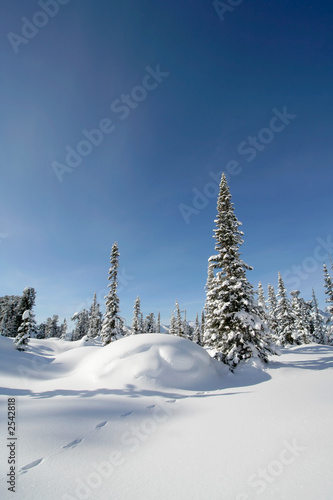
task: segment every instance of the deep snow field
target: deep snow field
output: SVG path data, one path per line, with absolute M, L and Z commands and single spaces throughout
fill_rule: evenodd
M 12 339 L 0 337 L 1 497 L 21 500 L 69 500 L 73 499 L 132 500 L 333 500 L 333 431 L 333 347 L 312 344 L 281 350 L 281 356 L 272 356 L 269 365 L 263 370 L 251 362 L 237 368 L 235 374 L 209 356 L 202 348 L 187 340 L 164 334 L 141 334 L 116 341 L 105 347 L 98 342 L 30 339 L 27 352 L 17 352 Z M 15 397 L 17 430 L 16 453 L 17 462 L 16 493 L 7 490 L 7 397 Z

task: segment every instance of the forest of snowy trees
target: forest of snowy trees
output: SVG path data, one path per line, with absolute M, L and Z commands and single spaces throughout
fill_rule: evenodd
M 255 291 L 245 275 L 252 268 L 241 259 L 240 249 L 243 233 L 239 229 L 241 224 L 236 217 L 227 180 L 223 173 L 221 180 L 217 206 L 216 228 L 214 232 L 216 253 L 208 259 L 206 299 L 200 318 L 198 312 L 194 322 L 187 322 L 186 310 L 182 310 L 176 299 L 169 326 L 161 326 L 160 313 L 149 312 L 145 317 L 141 311 L 141 301 L 139 295 L 134 301 L 132 326 L 128 328 L 120 314 L 120 304 L 117 291 L 118 283 L 119 251 L 117 243 L 112 246 L 108 279 L 109 292 L 105 297 L 105 313 L 102 314 L 95 292 L 90 308 L 74 313 L 71 319 L 75 326 L 69 333 L 66 319 L 59 325 L 59 315 L 53 315 L 40 324 L 36 323 L 34 312 L 36 292 L 33 288 L 25 288 L 21 296 L 7 295 L 0 298 L 0 335 L 13 337 L 18 350 L 25 350 L 29 338 L 34 337 L 41 339 L 55 337 L 70 341 L 81 340 L 84 336 L 88 340 L 99 338 L 104 345 L 128 335 L 147 333 L 160 333 L 162 329 L 166 333 L 186 338 L 207 349 L 210 355 L 228 365 L 232 371 L 243 360 L 256 357 L 267 363 L 269 354 L 275 354 L 277 346 L 299 345 L 313 342 L 333 345 L 333 273 L 333 264 L 330 260 L 330 271 L 323 262 L 323 284 L 325 291 L 327 307 L 325 312 L 320 311 L 314 289 L 311 300 L 305 301 L 298 290 L 287 291 L 280 273 L 277 278 L 277 293 L 272 285 L 268 283 L 267 300 L 261 281 Z

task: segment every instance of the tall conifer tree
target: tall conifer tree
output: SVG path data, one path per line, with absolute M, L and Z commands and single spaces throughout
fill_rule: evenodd
M 169 334 L 175 335 L 177 334 L 176 325 L 176 319 L 174 315 L 174 312 L 172 312 L 170 320 L 170 323 Z
M 269 331 L 267 326 L 260 317 L 260 311 L 254 297 L 254 291 L 246 276 L 246 270 L 253 269 L 243 262 L 240 257 L 239 247 L 243 242 L 242 237 L 243 233 L 239 229 L 240 224 L 234 213 L 234 208 L 226 178 L 224 173 L 221 179 L 217 207 L 216 229 L 214 230 L 216 242 L 215 249 L 218 253 L 209 258 L 214 272 L 214 277 L 210 279 L 210 284 L 207 290 L 206 311 L 205 346 L 213 351 L 214 357 L 229 365 L 232 371 L 239 362 L 257 356 L 264 362 L 268 362 L 268 355 L 274 353 L 274 349 L 268 338 Z
M 268 324 L 273 336 L 273 338 L 276 342 L 278 338 L 278 323 L 276 315 L 277 313 L 277 299 L 273 285 L 269 284 L 268 285 Z
M 161 331 L 160 315 L 160 312 L 158 312 L 157 320 L 157 324 L 156 329 L 157 333 L 160 333 Z
M 279 271 L 278 276 L 278 297 L 276 312 L 278 345 L 285 346 L 289 344 L 291 345 L 300 343 L 297 340 L 297 333 L 295 330 L 295 326 L 294 315 L 291 306 L 290 302 L 287 297 L 287 293 L 281 273 Z
M 67 328 L 68 330 L 67 320 L 68 319 L 64 318 L 63 322 L 60 327 L 60 338 L 64 340 L 66 339 L 67 335 Z
M 18 330 L 17 336 L 15 337 L 14 342 L 18 350 L 24 350 L 27 346 L 29 338 L 33 336 L 37 333 L 37 327 L 34 315 L 31 309 L 27 309 L 22 316 L 22 321 L 20 326 Z
M 320 313 L 318 305 L 318 301 L 313 288 L 312 291 L 312 298 L 311 317 L 311 321 L 313 328 L 312 336 L 314 341 L 320 344 L 327 344 L 327 337 L 323 317 Z
M 298 344 L 306 344 L 311 342 L 310 321 L 310 309 L 303 299 L 299 296 L 301 291 L 295 290 L 291 292 L 292 298 L 291 304 L 293 313 L 294 321 L 294 336 Z
M 328 314 L 329 312 L 330 317 L 330 321 L 333 322 L 333 281 L 331 277 L 328 272 L 327 266 L 324 263 L 323 267 L 324 273 L 324 283 L 326 298 L 326 303 L 328 304 L 327 309 Z
M 197 343 L 198 345 L 202 345 L 201 336 L 201 330 L 199 324 L 198 313 L 196 313 L 195 324 L 193 336 L 193 342 Z
M 138 295 L 135 301 L 133 311 L 132 330 L 132 334 L 135 334 L 142 333 L 141 324 L 141 315 L 140 302 L 140 298 Z
M 201 315 L 201 338 L 202 340 L 204 336 L 205 326 L 205 314 L 204 310 L 202 310 Z
M 119 307 L 119 298 L 117 294 L 117 288 L 118 284 L 117 280 L 117 276 L 119 264 L 119 254 L 117 241 L 115 242 L 112 247 L 110 260 L 111 262 L 108 279 L 110 282 L 108 286 L 109 292 L 107 296 L 105 296 L 106 302 L 106 309 L 102 325 L 101 338 L 104 345 L 108 344 L 119 334 L 121 334 L 121 319 L 119 315 L 120 310 Z
M 183 336 L 183 322 L 181 316 L 180 308 L 177 300 L 176 299 L 175 306 L 175 310 L 176 316 L 175 314 L 176 328 L 176 335 L 181 336 Z
M 259 280 L 257 292 L 258 297 L 257 301 L 259 306 L 266 310 L 266 305 L 265 301 L 264 290 L 261 282 Z
M 87 334 L 90 339 L 97 337 L 101 333 L 102 319 L 102 314 L 100 311 L 100 306 L 98 302 L 97 301 L 97 295 L 95 291 L 93 298 L 93 302 L 90 308 L 88 319 L 88 330 Z

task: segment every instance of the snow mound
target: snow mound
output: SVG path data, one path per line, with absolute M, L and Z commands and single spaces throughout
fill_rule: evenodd
M 217 362 L 211 358 L 203 348 L 184 338 L 162 334 L 138 334 L 118 340 L 91 354 L 81 366 L 82 376 L 89 374 L 90 380 L 98 381 L 109 388 L 133 385 L 151 385 L 155 387 L 191 390 L 212 390 L 221 388 L 222 384 L 221 373 Z

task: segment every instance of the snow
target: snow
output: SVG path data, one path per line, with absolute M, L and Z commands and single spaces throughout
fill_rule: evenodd
M 108 345 L 96 352 L 80 363 L 82 370 L 81 377 L 97 380 L 111 387 L 124 387 L 128 384 L 139 383 L 141 387 L 164 387 L 176 389 L 197 390 L 211 389 L 213 385 L 217 389 L 221 382 L 218 370 L 219 367 L 201 347 L 194 343 L 180 337 L 163 334 L 139 334 L 126 337 Z
M 196 344 L 181 338 L 164 334 L 140 334 L 119 340 L 102 348 L 100 340 L 68 342 L 58 339 L 30 339 L 27 351 L 17 352 L 12 339 L 0 337 L 1 417 L 7 414 L 7 397 L 15 397 L 17 409 L 17 485 L 16 498 L 24 500 L 56 499 L 155 500 L 254 500 L 260 498 L 267 500 L 328 500 L 333 498 L 333 483 L 330 466 L 333 462 L 332 435 L 332 417 L 333 347 L 313 344 L 281 349 L 281 356 L 272 356 L 266 371 L 253 359 L 239 365 L 233 374 Z M 5 480 L 8 469 L 6 453 L 1 452 L 1 498 L 12 498 L 13 494 L 7 491 Z M 6 427 L 1 425 L 1 441 L 4 452 L 7 435 Z
M 24 311 L 24 312 L 22 316 L 22 320 L 26 320 L 30 318 L 30 312 L 31 311 L 28 310 Z

